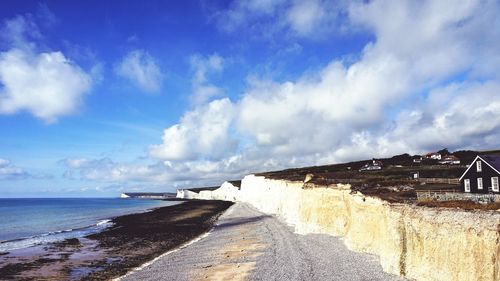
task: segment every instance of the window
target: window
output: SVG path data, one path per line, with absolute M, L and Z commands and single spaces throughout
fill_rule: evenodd
M 492 190 L 496 192 L 499 192 L 499 184 L 498 177 L 492 177 L 491 180 L 492 186 Z
M 465 179 L 464 182 L 464 186 L 465 192 L 470 192 L 470 181 L 469 179 Z
M 478 190 L 482 190 L 483 188 L 483 179 L 481 178 L 477 178 L 477 184 Z
M 481 161 L 478 161 L 476 162 L 477 172 L 481 172 L 482 171 L 482 167 L 481 163 L 482 165 Z

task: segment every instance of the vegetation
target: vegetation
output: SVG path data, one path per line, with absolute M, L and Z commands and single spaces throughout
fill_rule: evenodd
M 325 185 L 342 183 L 351 185 L 351 189 L 369 195 L 379 197 L 390 202 L 416 202 L 416 195 L 418 191 L 455 191 L 459 190 L 459 185 L 446 183 L 434 184 L 427 184 L 413 178 L 414 174 L 418 172 L 420 178 L 458 179 L 477 155 L 486 154 L 500 154 L 500 150 L 488 151 L 479 151 L 463 150 L 452 152 L 445 148 L 437 152 L 443 155 L 454 155 L 461 160 L 461 165 L 444 165 L 438 164 L 438 160 L 425 158 L 421 161 L 414 162 L 414 159 L 419 159 L 418 155 L 412 156 L 408 153 L 392 156 L 394 157 L 359 161 L 337 164 L 297 168 L 261 173 L 256 174 L 268 178 L 295 181 L 303 181 L 308 173 L 313 175 L 309 183 Z M 421 203 L 426 206 L 458 207 L 463 206 L 464 209 L 472 209 L 499 208 L 497 207 L 488 207 L 468 201 L 449 201 L 454 203 L 433 202 Z M 384 166 L 383 170 L 359 171 L 362 166 L 373 160 L 380 161 Z

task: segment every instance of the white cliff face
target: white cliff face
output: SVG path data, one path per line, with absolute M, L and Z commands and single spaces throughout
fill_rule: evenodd
M 320 186 L 309 183 L 276 180 L 250 175 L 243 178 L 241 190 L 227 183 L 214 191 L 201 191 L 196 199 L 212 199 L 247 202 L 263 212 L 277 215 L 289 224 L 294 226 L 296 232 L 303 234 L 312 233 L 322 233 L 343 237 L 345 243 L 351 250 L 376 254 L 380 257 L 380 261 L 385 271 L 418 280 L 458 280 L 465 281 L 487 280 L 496 281 L 500 280 L 500 212 L 484 211 L 472 212 L 454 209 L 443 209 L 420 207 L 403 204 L 392 204 L 377 198 L 366 196 L 360 193 L 352 193 L 349 185 L 338 185 Z
M 124 193 L 121 193 L 120 198 L 130 198 L 130 196 Z
M 265 212 L 278 215 L 293 226 L 298 233 L 323 233 L 344 237 L 345 244 L 352 250 L 377 254 L 385 271 L 418 280 L 500 280 L 500 212 L 482 211 L 473 212 L 451 209 L 434 209 L 401 204 L 392 204 L 377 198 L 369 197 L 359 193 L 352 194 L 348 185 L 333 185 L 324 187 L 301 183 L 267 179 L 251 175 L 244 178 L 238 200 L 249 203 Z
M 177 190 L 176 198 L 189 199 L 199 199 L 199 194 L 195 192 L 193 192 L 185 189 L 183 190 Z
M 236 199 L 239 193 L 239 188 L 235 186 L 229 182 L 224 182 L 221 186 L 221 187 L 211 192 L 209 192 L 207 196 L 212 199 L 219 200 L 232 201 L 236 201 Z
M 176 198 L 191 199 L 215 200 L 235 201 L 239 193 L 239 188 L 235 186 L 229 182 L 225 182 L 217 189 L 212 191 L 208 190 L 203 190 L 198 193 L 185 189 L 181 190 L 177 190 Z

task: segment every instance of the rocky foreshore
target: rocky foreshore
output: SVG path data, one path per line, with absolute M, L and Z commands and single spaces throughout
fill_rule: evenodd
M 113 226 L 99 233 L 80 238 L 13 251 L 0 257 L 0 280 L 106 280 L 120 276 L 150 260 L 191 240 L 211 229 L 215 221 L 232 203 L 221 201 L 189 201 L 178 205 L 163 207 L 149 212 L 128 215 L 117 217 L 112 220 Z

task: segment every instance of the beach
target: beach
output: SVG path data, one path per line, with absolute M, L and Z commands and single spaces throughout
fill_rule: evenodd
M 130 270 L 139 266 L 168 251 L 176 248 L 209 231 L 216 220 L 232 203 L 221 201 L 189 201 L 178 205 L 163 207 L 147 212 L 120 216 L 112 219 L 112 226 L 98 233 L 88 235 L 82 238 L 73 238 L 62 241 L 51 243 L 0 253 L 0 280 L 107 280 L 124 275 Z
M 315 234 L 301 235 L 294 232 L 293 227 L 286 224 L 276 216 L 266 214 L 245 203 L 237 202 L 228 209 L 218 220 L 212 230 L 198 241 L 188 246 L 162 256 L 150 264 L 121 278 L 120 281 L 140 281 L 174 280 L 178 281 L 201 280 L 281 280 L 285 281 L 294 280 L 380 280 L 389 281 L 404 280 L 403 278 L 384 272 L 377 256 L 364 253 L 358 253 L 348 250 L 340 238 L 324 234 Z

